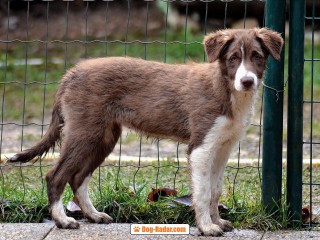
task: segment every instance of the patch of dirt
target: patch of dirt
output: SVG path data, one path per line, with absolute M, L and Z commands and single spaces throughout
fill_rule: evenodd
M 140 135 L 129 129 L 124 128 L 121 139 L 121 144 L 118 142 L 113 152 L 114 155 L 119 155 L 139 157 L 146 157 L 155 159 L 170 158 L 175 159 L 178 153 L 179 158 L 185 158 L 187 147 L 185 144 L 177 144 L 176 142 L 163 139 L 161 140 L 143 137 L 141 143 L 139 137 Z M 2 154 L 16 153 L 33 146 L 40 140 L 43 134 L 47 131 L 48 127 L 44 125 L 44 127 L 32 124 L 24 127 L 12 124 L 7 124 L 3 126 L 2 134 L 1 153 Z M 253 133 L 248 133 L 240 145 L 240 153 L 239 152 L 239 147 L 237 144 L 230 158 L 237 159 L 240 154 L 240 158 L 257 159 L 259 147 L 259 134 L 255 132 Z M 53 151 L 59 152 L 59 148 Z M 255 129 L 258 127 L 252 127 Z

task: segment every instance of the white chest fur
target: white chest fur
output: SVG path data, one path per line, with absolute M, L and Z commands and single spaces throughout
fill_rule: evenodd
M 225 116 L 219 116 L 205 137 L 203 144 L 193 151 L 192 155 L 205 154 L 210 154 L 211 159 L 215 157 L 214 155 L 217 149 L 227 144 L 230 148 L 238 141 L 239 141 L 249 125 L 253 112 L 254 104 L 256 97 L 256 93 L 236 93 L 231 95 L 232 109 L 233 117 L 229 118 Z

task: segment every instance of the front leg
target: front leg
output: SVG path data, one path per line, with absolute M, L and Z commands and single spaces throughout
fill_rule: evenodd
M 210 213 L 211 219 L 215 224 L 219 225 L 222 230 L 226 232 L 233 230 L 232 223 L 228 221 L 220 218 L 218 207 L 219 199 L 221 195 L 222 191 L 223 183 L 223 178 L 225 169 L 231 150 L 233 146 L 233 142 L 227 141 L 220 146 L 216 149 L 215 157 L 212 164 L 211 179 L 211 183 L 212 199 L 210 203 Z
M 224 170 L 232 148 L 239 138 L 239 133 L 232 131 L 233 122 L 224 116 L 222 116 L 217 118 L 213 126 L 208 131 L 201 144 L 193 144 L 199 146 L 192 151 L 190 151 L 190 161 L 192 172 L 193 200 L 193 204 L 195 211 L 198 228 L 206 235 L 220 236 L 224 231 L 231 231 L 232 227 L 231 223 L 220 218 L 218 210 L 218 203 L 222 190 Z M 193 139 L 202 139 L 198 136 L 193 136 Z
M 204 235 L 220 236 L 224 233 L 217 223 L 213 223 L 210 214 L 210 206 L 212 195 L 210 184 L 211 186 L 212 155 L 209 150 L 210 150 L 206 144 L 202 144 L 192 152 L 190 156 L 190 160 L 192 175 L 193 199 L 193 205 L 195 212 L 197 225 L 199 229 Z

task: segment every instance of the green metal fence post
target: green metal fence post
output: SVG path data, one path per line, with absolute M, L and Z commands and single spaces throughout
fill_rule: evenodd
M 262 204 L 270 214 L 278 210 L 281 203 L 282 170 L 282 157 L 283 123 L 283 102 L 284 72 L 284 51 L 282 51 L 280 62 L 278 62 L 271 58 L 269 58 L 265 80 L 264 108 L 263 119 L 263 152 L 262 175 Z M 266 0 L 266 27 L 281 33 L 284 38 L 285 26 L 285 18 L 286 0 Z
M 289 206 L 289 212 L 292 225 L 293 224 L 301 224 L 302 194 L 302 162 L 303 154 L 302 156 L 303 142 L 303 89 L 304 55 L 304 24 L 305 4 L 305 0 L 291 0 L 290 3 L 289 38 L 289 54 L 288 77 L 288 118 L 287 141 L 287 203 Z

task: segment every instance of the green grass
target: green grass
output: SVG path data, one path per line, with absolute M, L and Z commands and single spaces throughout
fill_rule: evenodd
M 169 198 L 164 198 L 157 202 L 151 203 L 146 200 L 148 195 L 158 182 L 158 187 L 173 187 L 175 173 L 176 175 L 175 186 L 178 192 L 178 196 L 182 196 L 191 192 L 189 183 L 190 173 L 186 163 L 180 165 L 181 169 L 177 172 L 177 163 L 170 161 L 162 161 L 159 169 L 157 162 L 143 164 L 135 176 L 136 190 L 134 194 L 133 179 L 137 169 L 137 163 L 133 162 L 126 163 L 118 172 L 117 162 L 107 161 L 108 167 L 102 167 L 94 173 L 90 186 L 90 196 L 98 210 L 106 212 L 112 216 L 115 222 L 171 223 L 187 223 L 195 226 L 193 210 L 189 207 L 175 203 Z M 279 211 L 276 217 L 268 215 L 261 205 L 260 195 L 261 191 L 258 170 L 251 166 L 242 166 L 238 171 L 235 165 L 229 165 L 226 170 L 224 190 L 220 201 L 230 209 L 221 213 L 224 218 L 232 221 L 236 228 L 249 228 L 263 230 L 272 230 L 285 228 L 288 223 L 285 207 Z M 41 170 L 38 164 L 23 168 L 15 167 L 5 173 L 0 193 L 7 202 L 0 205 L 0 222 L 40 222 L 45 218 L 50 218 L 48 208 L 46 189 L 41 180 L 50 167 L 43 165 L 49 163 L 44 161 Z M 65 204 L 74 197 L 68 186 L 62 199 Z M 83 216 L 69 213 L 69 215 L 78 218 Z M 157 178 L 158 168 L 159 174 Z
M 304 74 L 305 90 L 304 95 L 305 93 L 306 98 L 309 98 L 311 94 L 311 86 L 312 80 L 314 83 L 314 94 L 315 96 L 319 96 L 320 90 L 320 62 L 314 61 L 315 62 L 307 61 L 304 64 Z M 306 40 L 305 42 L 304 53 L 305 59 L 312 59 L 312 54 L 315 59 L 319 59 L 320 57 L 320 43 L 314 43 L 314 46 L 310 40 Z M 313 68 L 312 70 L 312 66 L 313 64 Z
M 314 96 L 319 96 L 320 92 L 320 62 L 313 61 L 313 70 L 312 67 L 312 62 L 310 61 L 305 61 L 304 64 L 304 98 L 310 100 L 311 94 L 311 90 L 312 82 L 313 80 L 313 92 Z M 320 58 L 320 42 L 314 44 L 314 46 L 313 46 L 311 41 L 307 39 L 306 38 L 304 45 L 304 58 L 307 59 L 311 59 L 312 57 L 312 52 L 314 52 L 314 58 Z M 288 78 L 288 55 L 289 43 L 288 39 L 286 39 L 285 46 L 285 80 L 289 79 Z
M 305 61 L 304 66 L 304 99 L 310 101 L 313 93 L 313 100 L 320 100 L 319 95 L 320 97 L 320 62 L 318 61 L 310 62 L 312 61 Z M 305 43 L 305 59 L 312 59 L 312 53 L 315 59 L 320 59 L 320 43 L 315 43 L 314 47 L 311 41 L 307 40 Z M 311 119 L 311 104 L 304 104 L 304 139 L 310 139 Z M 320 123 L 319 119 L 320 117 L 319 106 L 314 104 L 313 121 L 312 125 L 313 129 L 313 139 L 319 139 L 320 133 Z

